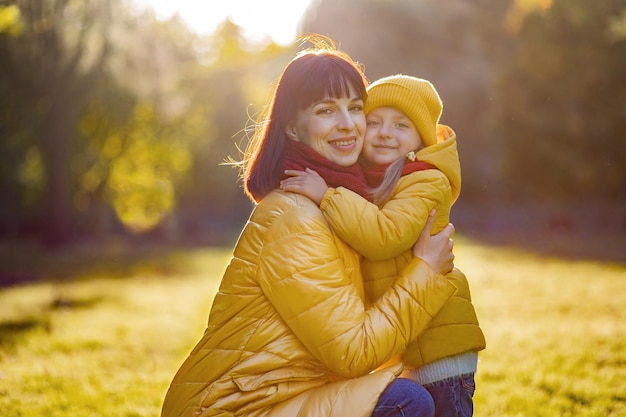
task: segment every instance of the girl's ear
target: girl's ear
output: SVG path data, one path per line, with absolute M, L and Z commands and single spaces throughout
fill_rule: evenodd
M 287 135 L 289 139 L 299 142 L 299 138 L 298 140 L 296 129 L 295 126 L 293 122 L 289 122 L 286 128 L 286 135 Z

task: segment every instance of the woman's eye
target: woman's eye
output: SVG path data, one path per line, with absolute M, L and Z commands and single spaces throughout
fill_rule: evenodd
M 363 106 L 361 105 L 355 105 L 351 107 L 350 110 L 354 112 L 359 112 L 363 111 Z
M 317 114 L 322 114 L 324 115 L 331 114 L 333 111 L 334 110 L 328 107 L 324 107 L 326 108 L 321 108 L 317 110 Z

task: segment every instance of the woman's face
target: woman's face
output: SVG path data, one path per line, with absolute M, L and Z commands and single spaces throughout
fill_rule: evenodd
M 350 87 L 349 96 L 338 98 L 326 98 L 313 104 L 302 110 L 298 110 L 296 118 L 287 128 L 287 134 L 290 139 L 301 142 L 311 147 L 320 154 L 329 160 L 341 166 L 350 166 L 356 163 L 363 146 L 363 138 L 366 126 L 365 117 L 363 111 L 363 99 Z
M 365 135 L 363 150 L 363 157 L 367 162 L 377 165 L 386 165 L 391 163 L 400 158 L 405 157 L 408 152 L 417 150 L 422 147 L 423 143 L 419 133 L 411 121 L 405 114 L 394 108 L 388 107 L 380 107 L 371 111 L 367 117 L 367 129 Z

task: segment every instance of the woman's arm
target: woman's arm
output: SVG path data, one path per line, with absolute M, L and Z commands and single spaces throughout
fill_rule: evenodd
M 428 264 L 438 264 L 431 255 L 438 251 L 430 249 L 420 252 L 423 258 L 415 258 L 402 273 L 388 291 L 371 308 L 366 309 L 355 284 L 362 278 L 358 274 L 358 257 L 333 236 L 318 209 L 318 216 L 312 215 L 304 209 L 283 214 L 268 233 L 268 243 L 261 254 L 258 275 L 264 293 L 282 318 L 306 347 L 333 372 L 348 377 L 367 374 L 398 354 L 425 329 L 430 321 L 452 294 L 454 288 L 444 277 L 433 270 Z M 430 238 L 423 246 L 430 248 L 439 242 Z

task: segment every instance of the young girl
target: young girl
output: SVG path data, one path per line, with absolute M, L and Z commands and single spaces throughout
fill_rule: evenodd
M 289 177 L 280 183 L 283 189 L 304 194 L 318 204 L 336 233 L 363 256 L 362 266 L 365 288 L 369 301 L 373 303 L 391 286 L 398 271 L 411 261 L 410 249 L 422 230 L 430 212 L 436 209 L 437 217 L 431 233 L 436 233 L 448 224 L 450 208 L 459 195 L 461 183 L 460 166 L 456 145 L 456 136 L 452 129 L 439 123 L 443 104 L 430 81 L 403 75 L 395 75 L 378 80 L 369 86 L 365 109 L 367 126 L 361 164 L 373 193 L 361 196 L 343 187 L 331 188 L 312 170 L 285 172 Z M 432 320 L 430 326 L 406 352 L 401 359 L 405 366 L 407 375 L 427 388 L 435 400 L 436 416 L 471 416 L 473 411 L 474 376 L 477 365 L 477 352 L 485 348 L 485 341 L 472 304 L 467 280 L 461 271 L 456 268 L 447 275 L 457 287 L 455 295 Z

